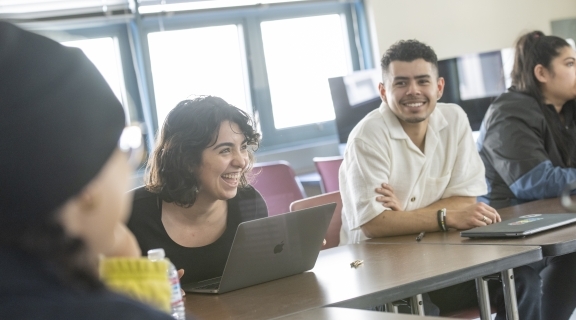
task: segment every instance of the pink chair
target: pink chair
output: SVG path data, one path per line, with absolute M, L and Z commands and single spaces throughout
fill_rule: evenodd
M 290 211 L 294 211 L 334 202 L 337 204 L 335 211 L 328 228 L 326 235 L 325 234 L 326 244 L 322 248 L 322 250 L 338 246 L 340 241 L 340 231 L 342 223 L 341 217 L 342 207 L 342 201 L 339 191 L 333 192 L 307 198 L 293 202 L 290 206 Z
M 321 178 L 321 187 L 323 193 L 327 193 L 339 190 L 339 183 L 338 174 L 340 166 L 343 160 L 343 156 L 335 156 L 333 157 L 314 157 L 313 160 L 315 164 L 317 170 Z
M 305 192 L 300 182 L 296 176 L 293 169 L 287 161 L 274 161 L 274 162 L 255 163 L 251 176 L 251 184 L 263 197 L 267 205 L 268 211 L 268 215 L 272 216 L 289 212 L 290 204 L 294 201 L 305 198 Z

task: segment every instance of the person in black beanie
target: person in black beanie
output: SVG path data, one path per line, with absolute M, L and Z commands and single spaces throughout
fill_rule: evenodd
M 99 72 L 79 49 L 65 47 L 44 37 L 25 31 L 6 22 L 0 22 L 0 319 L 172 319 L 169 315 L 127 298 L 108 291 L 98 279 L 97 267 L 99 255 L 107 252 L 114 245 L 116 228 L 127 218 L 131 200 L 127 193 L 131 171 L 127 153 L 132 149 L 122 143 L 125 119 L 121 105 Z

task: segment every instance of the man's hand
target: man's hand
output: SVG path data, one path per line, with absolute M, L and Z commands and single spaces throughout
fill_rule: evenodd
M 382 203 L 383 206 L 389 208 L 394 211 L 401 211 L 400 203 L 395 194 L 393 189 L 389 184 L 383 183 L 380 187 L 375 189 L 376 192 L 381 195 L 376 198 L 377 201 Z
M 454 228 L 462 230 L 469 229 L 475 227 L 483 226 L 502 221 L 501 218 L 495 209 L 481 202 L 479 202 L 460 210 L 447 210 L 446 221 L 448 227 Z

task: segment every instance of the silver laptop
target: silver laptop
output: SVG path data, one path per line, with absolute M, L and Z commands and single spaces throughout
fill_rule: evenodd
M 461 232 L 461 237 L 521 237 L 529 235 L 576 222 L 576 214 L 572 213 L 558 213 L 556 214 L 529 214 L 490 225 L 475 228 Z
M 187 292 L 216 293 L 222 293 L 297 274 L 312 269 L 315 264 L 330 222 L 336 207 L 335 202 L 324 205 L 241 223 L 238 227 L 223 273 L 221 277 L 194 283 L 182 284 L 182 288 Z

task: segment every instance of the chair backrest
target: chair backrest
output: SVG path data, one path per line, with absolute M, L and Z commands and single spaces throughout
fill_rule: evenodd
M 317 170 L 321 178 L 321 185 L 323 193 L 333 192 L 339 190 L 339 181 L 338 174 L 340 166 L 343 160 L 343 156 L 336 156 L 334 157 L 314 157 L 313 160 L 315 164 Z
M 341 217 L 342 207 L 342 202 L 339 190 L 338 191 L 333 192 L 307 198 L 293 202 L 290 206 L 290 211 L 294 211 L 329 203 L 335 202 L 337 205 L 333 216 L 331 220 L 325 237 L 327 243 L 322 248 L 322 250 L 338 246 L 340 241 L 340 231 L 342 223 Z
M 273 162 L 255 163 L 252 172 L 251 185 L 262 195 L 267 205 L 269 216 L 285 213 L 289 211 L 290 204 L 294 201 L 302 199 L 305 197 L 304 189 L 295 174 L 293 169 L 287 161 L 275 161 Z

